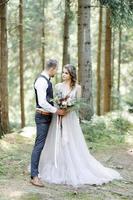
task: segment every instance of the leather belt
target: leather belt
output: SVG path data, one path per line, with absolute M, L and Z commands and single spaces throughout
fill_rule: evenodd
M 52 113 L 39 110 L 36 110 L 36 112 L 41 114 L 44 115 L 52 115 Z

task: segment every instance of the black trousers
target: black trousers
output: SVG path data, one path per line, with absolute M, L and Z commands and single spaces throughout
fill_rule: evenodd
M 47 135 L 51 121 L 52 117 L 52 115 L 43 115 L 39 113 L 37 113 L 35 114 L 36 130 L 36 135 L 35 144 L 32 152 L 31 161 L 31 178 L 36 177 L 34 176 L 38 176 L 39 173 L 38 168 L 39 162 L 41 153 L 44 146 Z

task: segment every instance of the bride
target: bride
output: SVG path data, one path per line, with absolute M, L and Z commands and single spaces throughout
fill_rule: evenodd
M 119 173 L 112 169 L 104 167 L 101 163 L 96 160 L 90 153 L 87 147 L 80 125 L 78 117 L 75 111 L 69 111 L 62 119 L 62 130 L 60 129 L 59 124 L 59 116 L 54 115 L 51 123 L 46 141 L 45 146 L 42 152 L 39 165 L 39 173 L 42 180 L 46 182 L 58 184 L 65 184 L 75 186 L 86 184 L 92 184 L 100 185 L 106 183 L 115 179 L 122 179 Z M 69 94 L 70 99 L 81 98 L 81 86 L 76 83 L 76 71 L 75 67 L 70 64 L 66 64 L 64 68 L 62 76 L 63 81 L 62 83 L 58 83 L 55 87 L 56 92 L 61 93 L 65 96 Z

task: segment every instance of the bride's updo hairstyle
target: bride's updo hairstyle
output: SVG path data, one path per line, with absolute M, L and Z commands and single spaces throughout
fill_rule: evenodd
M 71 64 L 66 64 L 64 67 L 68 72 L 70 74 L 71 78 L 71 87 L 75 87 L 77 79 L 76 70 L 75 66 L 74 66 Z

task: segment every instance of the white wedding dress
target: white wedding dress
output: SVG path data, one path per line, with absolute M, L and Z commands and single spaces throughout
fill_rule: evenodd
M 78 117 L 75 111 L 72 111 L 62 118 L 62 132 L 61 134 L 60 127 L 58 124 L 58 117 L 54 114 L 49 130 L 45 145 L 40 158 L 39 169 L 40 178 L 46 182 L 58 184 L 65 184 L 75 186 L 79 186 L 85 184 L 93 184 L 100 185 L 106 183 L 115 179 L 120 179 L 122 178 L 119 173 L 112 169 L 105 167 L 92 156 L 89 151 L 86 143 L 80 126 Z M 65 95 L 69 94 L 63 83 L 56 84 L 56 90 L 61 91 Z M 75 98 L 78 92 L 79 86 L 80 85 L 76 85 L 75 89 L 70 92 L 71 98 Z

